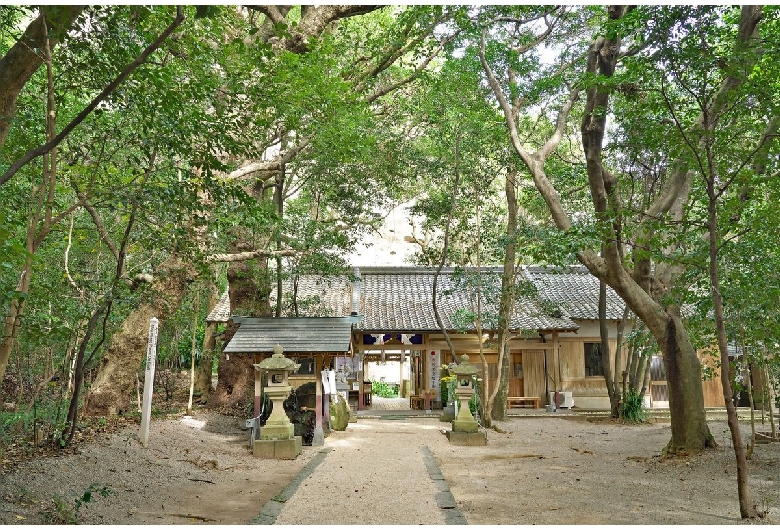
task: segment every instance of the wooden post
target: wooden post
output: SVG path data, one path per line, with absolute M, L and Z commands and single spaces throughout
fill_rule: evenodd
M 555 385 L 556 399 L 556 404 L 555 402 L 556 409 L 559 408 L 558 400 L 559 402 L 558 393 L 564 390 L 562 383 L 562 369 L 560 359 L 560 344 L 558 334 L 557 332 L 553 332 L 552 334 L 554 353 L 555 351 L 554 360 L 556 366 L 555 371 L 557 371 L 557 380 Z
M 403 397 L 404 377 L 404 371 L 403 367 L 404 365 L 405 353 L 403 347 L 401 350 L 400 357 L 399 380 L 399 392 L 398 396 L 399 398 Z
M 315 355 L 315 379 L 316 383 L 315 406 L 315 428 L 312 442 L 312 446 L 320 446 L 324 445 L 324 435 L 322 419 L 323 411 L 323 405 L 322 401 L 323 395 L 322 378 L 322 355 Z
M 359 384 L 358 389 L 358 397 L 357 410 L 362 412 L 365 398 L 364 393 L 362 371 L 362 367 L 356 372 L 356 378 Z M 354 356 L 357 355 L 359 364 L 362 357 L 360 352 L 356 352 L 352 347 L 351 349 L 352 357 L 351 364 L 351 368 L 354 369 Z M 352 344 L 358 344 L 358 337 L 361 335 L 353 335 Z
M 365 353 L 359 350 L 358 355 L 358 364 L 360 368 L 358 372 L 358 379 L 360 382 L 360 387 L 361 397 L 358 403 L 358 410 L 363 410 L 363 397 L 362 399 L 363 391 L 363 380 L 367 377 L 365 376 L 366 370 L 366 362 Z M 374 396 L 371 396 L 372 401 Z
M 142 411 L 140 437 L 141 442 L 144 447 L 148 447 L 153 385 L 156 365 L 157 343 L 158 329 L 159 321 L 155 316 L 150 319 L 147 353 Z

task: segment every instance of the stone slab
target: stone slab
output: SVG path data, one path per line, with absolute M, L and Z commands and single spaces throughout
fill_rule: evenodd
M 452 430 L 454 431 L 447 431 L 447 436 L 451 444 L 463 446 L 479 446 L 486 445 L 486 434 L 483 432 L 461 432 Z
M 296 436 L 286 440 L 255 440 L 253 444 L 253 453 L 255 457 L 267 459 L 295 459 L 302 451 L 302 436 Z
M 455 431 L 465 433 L 474 433 L 478 432 L 479 426 L 477 422 L 472 419 L 470 420 L 462 420 L 456 419 L 452 421 L 452 431 Z
M 291 438 L 294 434 L 294 426 L 291 422 L 286 425 L 270 425 L 268 423 L 260 429 L 260 440 L 286 440 Z

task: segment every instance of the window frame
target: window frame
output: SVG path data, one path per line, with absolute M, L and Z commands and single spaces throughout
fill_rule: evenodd
M 584 341 L 583 344 L 584 353 L 583 357 L 585 378 L 593 377 L 604 377 L 604 356 L 601 350 L 601 343 L 593 341 Z M 598 364 L 597 368 L 600 369 L 600 373 L 592 373 L 596 368 L 591 364 L 589 367 L 589 360 L 593 360 L 597 351 Z

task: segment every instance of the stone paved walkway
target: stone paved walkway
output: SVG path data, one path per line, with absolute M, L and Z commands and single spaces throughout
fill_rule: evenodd
M 345 432 L 334 432 L 326 439 L 324 448 L 280 494 L 266 505 L 260 515 L 253 523 L 268 524 L 416 524 L 466 524 L 444 479 L 428 447 L 448 442 L 440 430 L 443 425 L 437 418 L 415 418 L 407 421 L 395 420 L 363 419 L 356 423 L 351 423 Z
M 369 409 L 374 411 L 383 410 L 391 410 L 404 411 L 411 410 L 409 404 L 409 398 L 384 398 L 377 396 L 372 396 L 372 401 Z

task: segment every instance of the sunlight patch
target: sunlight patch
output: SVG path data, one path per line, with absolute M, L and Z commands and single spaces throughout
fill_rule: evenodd
M 197 420 L 189 416 L 185 416 L 180 420 L 183 424 L 196 429 L 201 430 L 205 427 L 206 422 L 201 420 Z

